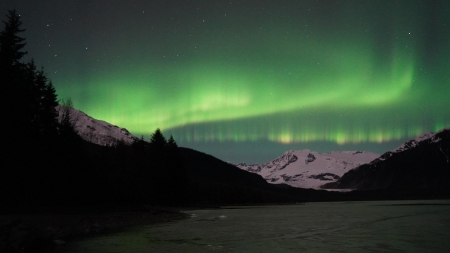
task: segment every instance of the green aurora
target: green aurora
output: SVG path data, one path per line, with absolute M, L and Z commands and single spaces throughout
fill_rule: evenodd
M 450 52 L 450 4 L 446 1 L 184 1 L 175 1 L 160 5 L 135 1 L 128 5 L 123 1 L 115 1 L 105 7 L 95 0 L 74 11 L 68 8 L 78 5 L 75 0 L 66 7 L 59 7 L 68 17 L 52 24 L 54 32 L 47 31 L 48 39 L 26 38 L 29 44 L 39 41 L 35 47 L 54 44 L 43 49 L 27 50 L 33 55 L 39 50 L 37 61 L 45 66 L 61 98 L 71 97 L 76 107 L 94 117 L 128 129 L 132 134 L 147 136 L 158 127 L 166 134 L 173 134 L 175 139 L 187 146 L 191 143 L 257 142 L 264 141 L 285 144 L 324 142 L 335 143 L 345 148 L 347 144 L 382 143 L 407 140 L 428 131 L 435 131 L 450 125 L 450 73 L 448 69 Z M 58 34 L 56 27 L 63 27 L 65 36 Z M 31 23 L 24 14 L 24 26 Z

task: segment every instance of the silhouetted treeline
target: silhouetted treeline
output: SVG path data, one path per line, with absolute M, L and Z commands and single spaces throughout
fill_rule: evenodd
M 0 71 L 1 91 L 2 143 L 3 149 L 0 172 L 1 201 L 8 206 L 77 204 L 86 205 L 113 202 L 172 204 L 184 202 L 182 187 L 186 184 L 177 145 L 171 136 L 167 141 L 159 129 L 153 134 L 150 144 L 142 140 L 130 147 L 120 145 L 114 148 L 101 147 L 84 141 L 76 133 L 73 120 L 67 108 L 72 106 L 70 100 L 61 102 L 64 106 L 59 114 L 56 108 L 58 104 L 55 88 L 42 69 L 37 69 L 35 61 L 24 62 L 23 58 L 27 53 L 25 49 L 25 40 L 21 35 L 24 31 L 17 11 L 10 10 L 0 35 Z
M 180 150 L 173 137 L 166 139 L 159 129 L 154 132 L 148 142 L 142 139 L 129 146 L 104 147 L 84 141 L 76 132 L 74 119 L 70 115 L 71 100 L 59 101 L 63 106 L 59 107 L 60 113 L 55 109 L 58 104 L 55 88 L 42 69 L 37 70 L 34 61 L 24 62 L 26 40 L 20 36 L 22 32 L 20 17 L 14 9 L 8 13 L 4 28 L 0 36 L 0 79 L 3 90 L 1 111 L 4 118 L 2 126 L 3 150 L 0 172 L 0 201 L 4 204 L 2 208 L 23 208 L 42 205 L 101 205 L 105 204 L 124 205 L 158 204 L 167 205 L 255 203 L 270 201 L 275 203 L 276 197 L 268 198 L 266 183 L 257 175 L 249 175 L 232 166 L 200 153 L 193 153 L 192 157 L 187 150 Z
M 53 175 L 53 170 L 57 170 L 55 162 L 55 151 L 59 150 L 61 142 L 64 136 L 60 131 L 60 126 L 56 109 L 58 103 L 55 89 L 51 82 L 46 76 L 42 68 L 38 70 L 33 60 L 24 63 L 22 59 L 27 53 L 24 49 L 26 40 L 19 35 L 26 30 L 21 28 L 20 17 L 14 9 L 8 13 L 4 28 L 0 34 L 0 59 L 1 103 L 0 107 L 2 120 L 2 156 L 0 174 L 0 183 L 3 188 L 1 194 L 4 200 L 11 201 L 18 197 L 26 196 L 31 192 L 36 192 L 47 186 L 48 181 Z
M 233 178 L 225 177 L 227 181 L 215 180 L 204 175 L 197 174 L 196 166 L 217 166 L 213 162 L 202 163 L 200 157 L 193 163 L 191 158 L 182 155 L 173 137 L 166 139 L 158 128 L 147 143 L 143 138 L 130 146 L 103 147 L 82 140 L 75 131 L 75 123 L 70 114 L 71 100 L 63 101 L 59 113 L 55 109 L 58 103 L 55 89 L 42 69 L 38 70 L 33 60 L 24 63 L 22 58 L 26 55 L 25 46 L 25 39 L 20 36 L 24 30 L 17 11 L 13 10 L 8 12 L 4 28 L 0 36 L 0 76 L 2 91 L 1 114 L 4 118 L 2 126 L 3 150 L 0 173 L 0 197 L 4 207 L 14 208 L 41 205 L 68 205 L 127 204 L 134 205 L 148 204 L 181 205 L 200 203 L 237 203 L 262 201 L 261 193 L 239 177 Z M 211 167 L 211 171 L 218 170 Z

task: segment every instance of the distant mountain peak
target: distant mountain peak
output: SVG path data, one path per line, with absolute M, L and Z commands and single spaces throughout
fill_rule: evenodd
M 104 146 L 115 146 L 121 144 L 130 145 L 139 139 L 130 133 L 127 129 L 116 126 L 101 120 L 94 119 L 85 113 L 81 111 L 77 110 L 73 108 L 69 108 L 71 116 L 75 124 L 75 129 L 82 138 L 87 141 L 93 143 Z M 62 110 L 62 106 L 58 105 L 56 109 L 59 113 L 61 118 Z
M 277 184 L 284 183 L 295 187 L 306 188 L 318 188 L 325 183 L 329 182 L 333 182 L 339 179 L 345 172 L 362 164 L 367 163 L 380 156 L 374 153 L 358 151 L 342 151 L 323 153 L 319 153 L 306 149 L 304 150 L 291 150 L 287 151 L 277 158 L 265 164 L 252 164 L 248 165 L 244 163 L 240 163 L 235 166 L 247 171 L 261 175 L 268 182 Z

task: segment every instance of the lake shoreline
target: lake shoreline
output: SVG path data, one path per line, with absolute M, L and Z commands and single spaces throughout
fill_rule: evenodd
M 0 252 L 47 252 L 51 249 L 57 247 L 64 247 L 65 244 L 78 239 L 98 236 L 125 231 L 136 227 L 173 221 L 190 217 L 177 208 L 148 206 L 147 207 L 131 208 L 80 208 L 70 209 L 66 208 L 49 211 L 42 211 L 33 213 L 13 214 L 0 214 Z

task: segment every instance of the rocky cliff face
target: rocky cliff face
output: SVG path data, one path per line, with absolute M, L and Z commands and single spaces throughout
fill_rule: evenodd
M 368 164 L 362 165 L 346 173 L 336 182 L 325 184 L 322 188 L 353 189 L 367 190 L 382 189 L 450 189 L 450 128 L 446 128 L 436 133 L 427 133 L 413 140 L 409 141 L 392 151 L 388 151 L 378 158 Z

